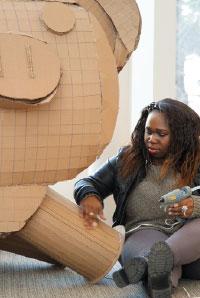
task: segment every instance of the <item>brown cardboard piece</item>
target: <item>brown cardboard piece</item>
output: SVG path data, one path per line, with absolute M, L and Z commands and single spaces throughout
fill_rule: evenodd
M 140 31 L 138 29 L 141 25 L 141 20 L 139 10 L 136 2 L 132 0 L 122 0 L 119 2 L 115 0 L 110 1 L 104 0 L 97 0 L 101 6 L 102 6 L 105 11 L 110 17 L 111 18 L 116 29 L 119 37 L 127 50 L 128 50 L 129 54 L 135 49 L 138 43 L 138 39 Z M 123 18 L 122 15 L 122 8 L 123 10 Z
M 50 101 L 54 99 L 58 89 L 57 87 L 51 94 L 47 96 L 47 97 L 30 100 L 31 99 L 20 99 L 5 97 L 0 97 L 0 107 L 2 108 L 11 109 L 15 108 L 16 109 L 26 109 L 28 105 L 30 111 L 30 109 L 42 104 L 46 104 L 50 102 Z
M 105 31 L 111 47 L 115 55 L 117 66 L 119 71 L 123 68 L 130 55 L 137 47 L 141 31 L 141 18 L 139 10 L 137 4 L 134 0 L 122 0 L 118 1 L 114 0 L 109 1 L 105 0 L 77 0 L 77 3 L 93 13 L 95 15 Z
M 45 198 L 37 211 L 24 228 L 18 233 L 18 237 L 27 242 L 30 243 L 41 252 L 50 256 L 59 263 L 71 268 L 84 276 L 94 283 L 98 281 L 106 275 L 117 261 L 122 249 L 124 239 L 123 235 L 101 221 L 97 228 L 92 230 L 86 229 L 83 224 L 83 220 L 79 214 L 79 207 L 75 204 L 64 198 L 51 190 L 47 194 Z
M 33 100 L 21 109 L 15 106 L 20 99 L 20 94 L 13 94 L 13 98 L 0 97 L 0 103 L 2 107 L 8 109 L 0 109 L 0 128 L 1 142 L 0 146 L 1 152 L 0 159 L 1 163 L 0 178 L 0 184 L 3 188 L 9 185 L 11 189 L 16 185 L 39 184 L 48 184 L 74 177 L 78 173 L 92 163 L 111 139 L 117 115 L 118 101 L 118 84 L 115 60 L 104 33 L 96 19 L 79 7 L 73 7 L 77 20 L 76 28 L 65 36 L 59 36 L 46 30 L 39 18 L 45 3 L 41 1 L 38 11 L 37 27 L 41 26 L 41 32 L 52 41 L 47 44 L 39 40 L 18 34 L 4 33 L 0 35 L 10 42 L 11 37 L 28 42 L 45 45 L 55 60 L 43 56 L 39 57 L 33 51 L 33 67 L 37 76 L 29 79 L 35 81 L 38 76 L 37 67 L 34 66 L 38 58 L 42 65 L 42 59 L 55 71 L 55 78 L 59 78 L 59 61 L 61 62 L 62 76 L 57 89 L 57 93 L 51 102 L 43 105 L 37 105 L 37 94 L 43 86 L 47 88 L 47 81 L 50 71 L 43 75 L 43 82 L 38 82 L 38 88 L 26 85 L 23 90 L 23 85 L 20 81 L 13 84 L 14 80 L 19 80 L 18 74 L 10 72 L 13 82 L 9 85 L 21 86 L 15 90 L 23 95 L 21 102 L 25 102 L 25 95 Z M 3 211 L 2 231 L 7 232 L 20 229 L 31 214 L 24 209 L 19 211 L 16 205 L 9 204 L 9 211 L 13 216 L 13 220 Z M 21 189 L 20 196 L 27 197 L 25 206 L 28 210 L 32 203 L 27 199 L 31 197 L 28 193 L 28 186 Z M 15 59 L 19 66 L 14 65 L 16 70 L 21 67 L 20 71 L 24 74 L 21 60 L 26 64 L 26 60 L 20 59 Z M 4 69 L 11 69 L 9 59 L 4 59 Z M 20 212 L 22 218 L 18 224 L 15 219 Z M 7 73 L 4 74 L 0 86 L 7 80 Z M 22 12 L 25 6 L 20 1 L 18 6 Z M 38 207 L 44 196 L 38 195 Z M 32 16 L 32 11 L 27 10 L 29 21 Z M 14 9 L 14 5 L 8 8 L 7 15 Z M 12 45 L 9 51 L 5 52 L 7 56 L 11 55 Z M 17 47 L 21 55 L 21 42 Z M 11 30 L 19 32 L 20 26 Z M 45 91 L 44 96 L 47 94 L 51 91 Z M 56 49 L 52 46 L 56 43 Z M 32 33 L 26 31 L 27 35 Z M 5 57 L 4 52 L 1 57 Z M 51 65 L 51 61 L 56 62 Z M 8 87 L 8 92 L 12 91 Z M 33 212 L 37 208 L 32 208 Z
M 117 99 L 119 92 L 117 82 L 117 77 L 114 75 L 115 71 L 113 67 L 115 64 L 115 57 L 107 54 L 109 45 L 105 41 L 105 35 L 102 29 L 98 24 L 96 18 L 92 15 L 90 15 L 91 19 L 92 19 L 96 34 L 97 50 L 100 58 L 99 63 L 99 68 L 103 83 L 101 92 L 104 99 L 102 103 L 102 121 L 104 124 L 100 137 L 102 141 L 105 140 L 109 141 L 113 135 L 111 131 L 115 129 L 114 128 L 116 121 L 115 104 L 114 106 L 111 99 L 113 95 Z M 108 131 L 106 127 L 111 127 L 112 124 L 113 126 L 112 130 Z M 111 88 L 113 83 L 117 88 Z M 106 80 L 103 78 L 106 77 Z
M 107 37 L 112 50 L 114 53 L 115 45 L 115 41 L 117 38 L 118 33 L 117 32 L 111 18 L 110 17 L 105 11 L 98 1 L 94 0 L 76 0 L 77 4 L 86 9 L 86 10 L 90 12 L 97 18 L 101 25 Z M 65 1 L 68 2 L 67 0 Z
M 120 37 L 117 31 L 118 25 L 121 29 L 124 25 L 122 18 L 127 19 L 127 10 L 124 16 L 117 4 L 118 18 L 108 17 L 108 13 L 114 13 L 109 6 L 105 6 L 106 10 L 102 9 L 106 3 L 94 1 L 100 9 L 97 14 L 77 5 L 72 1 L 67 1 L 66 7 L 72 11 L 75 21 L 69 32 L 60 34 L 60 30 L 51 30 L 56 21 L 50 21 L 45 18 L 46 25 L 41 17 L 46 5 L 45 1 L 0 1 L 0 36 L 6 41 L 0 45 L 0 200 L 1 204 L 0 217 L 0 232 L 9 232 L 21 230 L 18 234 L 32 245 L 36 245 L 42 250 L 42 239 L 45 247 L 52 247 L 48 254 L 59 261 L 66 248 L 62 245 L 62 252 L 55 249 L 57 236 L 61 233 L 62 219 L 62 203 L 57 204 L 57 195 L 53 194 L 50 201 L 45 195 L 46 185 L 73 178 L 84 169 L 88 167 L 101 153 L 112 137 L 118 111 L 118 99 L 119 95 L 117 66 L 113 50 L 117 55 L 120 68 L 134 48 L 134 41 L 127 50 L 123 44 L 123 30 L 120 29 Z M 42 222 L 42 228 L 47 237 L 43 239 L 42 234 L 38 235 L 38 244 L 34 243 L 35 231 L 41 227 L 37 223 L 37 216 L 42 200 L 48 210 L 49 203 L 54 213 L 53 217 L 58 219 L 49 235 L 52 218 L 47 213 L 46 222 Z M 81 271 L 89 260 L 85 259 L 80 267 L 74 269 L 92 280 L 97 278 L 90 267 L 92 273 Z M 116 259 L 120 253 L 121 245 L 115 245 L 113 253 Z M 103 275 L 109 269 L 112 264 L 109 254 Z M 26 234 L 26 224 L 23 230 L 24 223 L 29 223 L 34 228 Z M 138 34 L 134 35 L 137 40 L 141 26 L 137 20 L 137 26 Z M 104 225 L 100 223 L 101 234 L 104 240 Z M 116 231 L 117 243 L 121 243 Z M 134 12 L 139 20 L 137 8 Z M 27 40 L 29 45 L 27 53 L 26 48 Z M 63 262 L 70 266 L 69 260 Z M 13 46 L 10 36 L 15 41 Z M 84 236 L 89 233 L 83 230 Z M 92 3 L 88 0 L 89 7 Z M 109 33 L 113 38 L 108 38 Z M 24 231 L 27 236 L 22 236 Z M 101 22 L 105 21 L 105 27 Z M 68 221 L 67 216 L 64 221 Z
M 0 129 L 1 141 L 0 148 L 1 152 L 0 159 L 1 164 L 0 179 L 0 186 L 35 184 L 47 184 L 73 178 L 77 174 L 92 163 L 108 143 L 112 135 L 118 110 L 118 80 L 114 57 L 107 41 L 106 36 L 95 18 L 81 7 L 70 5 L 76 18 L 76 23 L 73 29 L 66 34 L 60 35 L 47 30 L 40 18 L 46 2 L 17 2 L 17 6 L 12 2 L 0 2 L 0 12 L 4 11 L 1 18 L 0 32 L 5 33 L 9 31 L 32 35 L 32 40 L 43 40 L 54 55 L 58 57 L 61 64 L 62 74 L 56 94 L 52 101 L 46 104 L 33 106 L 30 110 L 29 106 L 22 109 L 11 108 L 11 104 L 7 104 L 8 109 L 0 109 Z M 37 88 L 30 88 L 30 95 L 35 94 Z M 23 17 L 20 22 L 19 13 Z M 5 72 L 8 65 L 4 65 Z M 4 82 L 6 77 L 0 78 Z M 4 108 L 6 104 L 4 99 Z M 45 64 L 50 64 L 50 61 Z
M 23 35 L 11 33 L 0 33 L 0 45 L 1 58 L 0 62 L 1 66 L 0 85 L 0 106 L 2 100 L 6 102 L 6 98 L 15 101 L 23 103 L 23 102 L 28 103 L 41 102 L 51 95 L 51 93 L 55 94 L 55 90 L 58 86 L 61 76 L 60 65 L 60 61 L 55 53 L 51 50 L 47 44 L 34 38 Z
M 37 210 L 42 201 L 45 196 L 47 188 L 46 186 L 31 185 L 29 186 L 23 186 L 1 187 L 0 190 L 0 204 L 1 208 L 0 225 L 0 232 L 6 232 L 17 231 L 24 227 L 25 223 L 27 222 L 27 218 L 31 217 L 33 213 Z
M 42 19 L 49 29 L 50 29 L 57 33 L 65 33 L 71 31 L 75 23 L 75 18 L 73 12 L 69 7 L 64 4 L 58 2 L 54 2 L 52 3 L 47 3 L 44 8 L 43 10 Z
M 111 0 L 57 0 L 58 2 L 67 3 L 75 3 L 83 7 L 88 11 L 93 13 L 97 18 L 106 34 L 107 38 L 115 56 L 117 66 L 119 71 L 123 68 L 131 54 L 137 47 L 139 40 L 141 31 L 141 27 L 142 23 L 140 14 L 138 6 L 135 0 L 120 0 L 122 1 Z M 51 3 L 55 0 L 50 0 Z

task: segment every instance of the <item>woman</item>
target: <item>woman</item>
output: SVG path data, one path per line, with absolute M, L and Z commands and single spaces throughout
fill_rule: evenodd
M 141 280 L 147 281 L 150 296 L 154 298 L 166 298 L 171 297 L 171 290 L 172 286 L 176 287 L 183 270 L 183 274 L 189 278 L 200 278 L 200 191 L 196 191 L 188 197 L 165 208 L 160 208 L 159 198 L 170 191 L 187 185 L 192 187 L 200 184 L 200 118 L 192 109 L 177 100 L 169 99 L 163 99 L 144 108 L 140 118 L 131 136 L 131 144 L 122 149 L 117 156 L 112 158 L 92 176 L 80 180 L 76 183 L 74 192 L 76 201 L 80 205 L 86 226 L 90 228 L 98 224 L 98 218 L 104 219 L 103 210 L 103 201 L 108 195 L 113 194 L 116 204 L 116 209 L 113 217 L 114 221 L 114 226 L 120 224 L 124 225 L 126 230 L 126 239 L 120 259 L 123 268 L 113 274 L 113 278 L 117 285 L 121 287 L 131 283 L 136 283 Z M 191 267 L 194 273 L 191 274 Z

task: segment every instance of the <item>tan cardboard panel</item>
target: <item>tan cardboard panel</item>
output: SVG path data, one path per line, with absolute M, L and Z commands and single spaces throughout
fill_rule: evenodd
M 140 33 L 141 22 L 141 18 L 137 4 L 134 0 L 122 0 L 118 1 L 114 0 L 96 0 L 101 5 L 112 20 L 115 27 L 118 33 L 120 38 L 129 52 L 130 53 L 133 51 L 138 43 L 138 41 Z M 123 13 L 122 15 L 122 11 L 123 9 Z
M 141 18 L 137 4 L 134 0 L 124 0 L 120 1 L 112 0 L 77 0 L 78 4 L 94 14 L 100 23 L 106 33 L 108 39 L 111 47 L 115 55 L 118 68 L 118 71 L 120 71 L 126 63 L 129 57 L 133 50 L 137 48 L 141 30 Z
M 127 49 L 125 48 L 123 43 L 122 43 L 121 39 L 116 39 L 115 47 L 114 52 L 115 57 L 117 66 L 118 66 L 118 71 L 119 71 L 123 68 L 124 64 L 127 60 L 127 57 L 129 57 L 129 53 Z
M 135 0 L 124 0 L 120 1 L 110 0 L 65 0 L 59 0 L 59 2 L 72 3 L 76 3 L 83 7 L 94 14 L 97 18 L 101 25 L 105 31 L 111 47 L 113 51 L 117 54 L 116 50 L 115 50 L 117 39 L 120 39 L 124 47 L 121 57 L 125 55 L 128 50 L 128 53 L 123 61 L 118 59 L 118 64 L 120 60 L 122 62 L 118 65 L 119 71 L 125 64 L 132 51 L 137 48 L 138 43 L 141 31 L 141 18 L 139 10 L 137 4 Z M 119 58 L 119 51 L 116 57 Z
M 111 50 L 108 45 L 105 41 L 106 40 L 106 36 L 101 27 L 99 27 L 95 17 L 91 16 L 93 21 L 96 33 L 96 36 L 98 36 L 97 43 L 97 49 L 99 53 L 101 52 L 99 64 L 100 69 L 102 74 L 101 78 L 102 82 L 102 94 L 105 100 L 102 103 L 102 123 L 101 142 L 103 144 L 108 144 L 112 136 L 111 131 L 114 130 L 118 109 L 118 104 L 119 92 L 117 84 L 118 79 L 115 66 L 116 64 L 114 56 L 112 54 Z M 109 127 L 113 128 L 110 130 L 106 129 Z
M 33 100 L 21 99 L 16 99 L 5 97 L 1 97 L 0 95 L 0 107 L 3 108 L 7 108 L 11 109 L 15 108 L 16 109 L 20 109 L 33 108 L 37 106 L 42 104 L 46 104 L 53 100 L 58 90 L 58 88 L 56 88 L 51 94 L 46 97 Z
M 45 2 L 34 1 L 26 2 L 0 2 L 0 12 L 3 12 L 0 24 L 0 32 L 14 31 L 33 36 L 33 38 L 39 38 L 45 41 L 52 52 L 59 57 L 62 71 L 62 75 L 55 96 L 52 101 L 43 105 L 19 109 L 15 107 L 8 109 L 0 108 L 0 131 L 1 135 L 0 150 L 0 185 L 33 184 L 47 184 L 72 178 L 93 162 L 110 140 L 114 128 L 118 106 L 118 88 L 117 71 L 114 56 L 105 35 L 97 33 L 102 30 L 97 20 L 93 19 L 83 7 L 69 5 L 74 13 L 76 19 L 76 23 L 72 30 L 66 34 L 60 35 L 48 30 L 40 18 Z M 104 121 L 107 116 L 110 121 Z M 23 29 L 26 22 L 26 31 Z
M 46 43 L 43 42 L 30 37 L 18 34 L 4 33 L 0 33 L 0 67 L 1 71 L 0 80 L 0 97 L 9 98 L 13 100 L 17 99 L 18 100 L 29 101 L 36 100 L 47 97 L 49 95 L 55 90 L 58 85 L 60 78 L 60 62 L 57 56 L 49 47 Z
M 46 186 L 31 185 L 29 186 L 20 186 L 4 187 L 0 187 L 0 203 L 1 207 L 0 212 L 0 232 L 8 232 L 17 231 L 21 229 L 32 215 L 37 209 L 45 196 L 46 192 Z
M 55 0 L 57 1 L 53 0 L 48 0 L 48 2 L 57 2 L 65 3 L 76 4 L 77 2 L 77 0 Z M 16 1 L 20 1 L 22 0 L 18 0 Z M 33 0 L 29 0 L 27 1 L 31 1 Z M 45 1 L 47 2 L 46 0 Z
M 100 23 L 105 32 L 108 39 L 110 45 L 113 51 L 114 51 L 115 45 L 115 41 L 117 37 L 117 32 L 113 23 L 108 14 L 106 13 L 105 12 L 101 5 L 95 0 L 77 0 L 77 3 L 96 16 L 96 17 Z
M 69 31 L 74 27 L 75 21 L 75 17 L 73 12 L 68 6 L 58 2 L 53 2 L 51 3 L 47 3 L 44 8 L 42 16 L 42 19 L 48 28 L 58 33 L 65 33 Z
M 112 267 L 118 258 L 122 248 L 123 240 L 121 234 L 104 223 L 100 221 L 97 229 L 88 231 L 83 225 L 83 221 L 79 214 L 79 207 L 73 203 L 54 192 L 49 192 L 38 210 L 24 228 L 18 234 L 18 236 L 47 254 L 54 259 L 80 273 L 93 282 L 95 282 L 103 277 Z

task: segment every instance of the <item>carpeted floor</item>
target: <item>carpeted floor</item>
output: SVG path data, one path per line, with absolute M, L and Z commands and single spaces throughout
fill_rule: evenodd
M 67 268 L 63 269 L 50 265 L 46 263 L 23 257 L 13 254 L 1 251 L 0 254 L 0 298 L 51 298 L 55 297 L 58 298 L 62 297 L 85 298 L 110 298 L 108 297 L 117 298 L 146 298 L 148 297 L 144 289 L 140 283 L 134 286 L 132 285 L 125 287 L 127 288 L 120 289 L 116 287 L 112 279 L 112 272 L 120 267 L 118 262 L 109 274 L 97 284 L 93 285 L 88 283 L 84 278 Z M 200 297 L 200 281 L 181 281 L 180 286 L 174 293 L 173 298 Z

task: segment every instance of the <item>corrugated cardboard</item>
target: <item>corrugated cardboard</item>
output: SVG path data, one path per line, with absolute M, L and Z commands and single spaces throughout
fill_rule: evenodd
M 123 0 L 119 1 L 113 0 L 56 0 L 59 2 L 68 3 L 72 3 L 77 4 L 94 14 L 100 23 L 105 32 L 116 59 L 118 71 L 119 71 L 123 68 L 131 54 L 137 47 L 139 41 L 141 30 L 141 18 L 138 6 L 135 0 Z M 55 0 L 50 0 L 50 2 L 53 1 Z
M 76 0 L 77 4 L 89 11 L 97 18 L 101 25 L 108 39 L 110 45 L 114 53 L 115 46 L 115 42 L 117 38 L 118 34 L 113 23 L 111 18 L 105 11 L 98 1 L 94 0 Z M 119 1 L 117 4 L 118 5 Z
M 134 1 L 117 1 L 112 9 L 113 1 L 71 1 L 48 2 L 41 1 L 0 1 L 0 204 L 0 232 L 15 232 L 17 243 L 16 249 L 12 247 L 13 235 L 1 246 L 11 251 L 45 260 L 54 260 L 70 267 L 93 281 L 100 279 L 111 267 L 118 257 L 122 246 L 121 235 L 101 222 L 96 232 L 84 229 L 82 220 L 78 217 L 78 207 L 58 197 L 55 193 L 46 195 L 46 185 L 71 178 L 90 165 L 101 153 L 112 137 L 118 111 L 118 70 L 123 66 L 137 42 L 140 29 L 140 16 Z M 63 12 L 68 14 L 71 19 L 61 22 Z M 81 239 L 82 245 L 79 252 L 77 245 Z M 128 6 L 122 11 L 120 3 Z M 130 20 L 135 14 L 135 21 Z M 93 248 L 88 252 L 87 247 Z
M 99 222 L 98 228 L 91 230 L 86 229 L 83 224 L 83 220 L 79 214 L 79 207 L 70 201 L 67 200 L 54 192 L 49 192 L 46 196 L 38 210 L 23 229 L 18 233 L 18 237 L 29 243 L 43 253 L 46 254 L 59 263 L 69 267 L 86 277 L 92 282 L 96 282 L 106 275 L 118 259 L 123 243 L 123 236 L 115 230 L 102 222 Z
M 42 2 L 23 2 L 0 2 L 0 10 L 1 16 L 0 29 L 1 33 L 17 32 L 17 38 L 22 33 L 30 36 L 37 42 L 46 42 L 48 47 L 52 52 L 52 56 L 57 56 L 61 66 L 61 76 L 55 97 L 47 104 L 32 104 L 31 108 L 27 105 L 21 109 L 12 108 L 11 99 L 0 96 L 0 100 L 7 109 L 0 109 L 0 127 L 1 141 L 0 148 L 1 152 L 0 159 L 1 164 L 0 173 L 0 186 L 31 184 L 51 183 L 72 178 L 82 170 L 90 165 L 102 151 L 109 142 L 113 132 L 118 110 L 118 86 L 117 71 L 114 57 L 105 35 L 98 22 L 86 11 L 76 5 L 67 4 L 73 12 L 76 19 L 76 24 L 70 32 L 60 35 L 48 30 L 40 18 L 46 3 Z M 18 82 L 19 78 L 15 72 L 12 79 L 15 86 L 19 85 L 19 91 L 15 87 L 16 91 L 23 93 L 28 86 Z M 32 64 L 36 78 L 38 76 L 34 51 L 32 51 Z M 40 88 L 30 86 L 28 93 L 33 98 Z M 7 66 L 11 68 L 11 64 L 4 64 L 4 72 L 7 72 Z M 35 77 L 31 79 L 26 71 L 27 79 L 35 81 Z M 50 58 L 45 64 L 45 66 L 51 65 Z M 47 80 L 50 74 L 47 69 L 46 74 Z M 7 55 L 12 55 L 11 47 Z M 4 76 L 0 80 L 4 81 L 8 78 Z M 1 61 L 7 61 L 2 55 Z M 17 96 L 12 101 L 20 100 Z M 21 97 L 23 102 L 28 98 Z M 45 59 L 44 54 L 39 60 Z M 23 75 L 23 69 L 19 70 Z M 46 83 L 42 83 L 46 89 Z M 24 50 L 24 61 L 26 57 Z
M 44 8 L 43 10 L 42 19 L 49 29 L 50 29 L 57 33 L 65 33 L 71 31 L 75 24 L 75 17 L 73 12 L 67 5 L 54 2 L 50 3 L 47 3 Z
M 13 231 L 17 231 L 24 227 L 24 226 L 27 221 L 38 208 L 45 196 L 47 188 L 46 186 L 32 185 L 28 186 L 18 186 L 4 187 L 0 187 L 0 203 L 1 209 L 0 214 L 0 231 L 5 233 Z
M 114 0 L 77 0 L 77 3 L 93 13 L 101 24 L 106 34 L 116 58 L 118 70 L 120 71 L 126 63 L 130 55 L 137 47 L 141 31 L 141 18 L 137 4 L 134 0 L 122 0 L 118 1 Z
M 131 0 L 123 0 L 119 1 L 113 0 L 109 1 L 105 0 L 97 0 L 101 6 L 102 6 L 105 11 L 110 17 L 111 18 L 116 29 L 119 37 L 127 50 L 128 50 L 129 54 L 135 49 L 138 43 L 139 33 L 140 35 L 140 30 L 138 30 L 138 28 L 140 29 L 141 23 L 141 19 L 138 7 L 135 1 Z
M 22 35 L 15 33 L 0 33 L 1 63 L 2 74 L 0 80 L 0 106 L 2 101 L 6 102 L 6 98 L 13 101 L 29 103 L 41 102 L 57 89 L 61 76 L 61 64 L 59 58 L 51 49 L 48 44 L 44 42 L 22 34 Z M 61 5 L 65 5 L 60 3 L 59 3 Z

